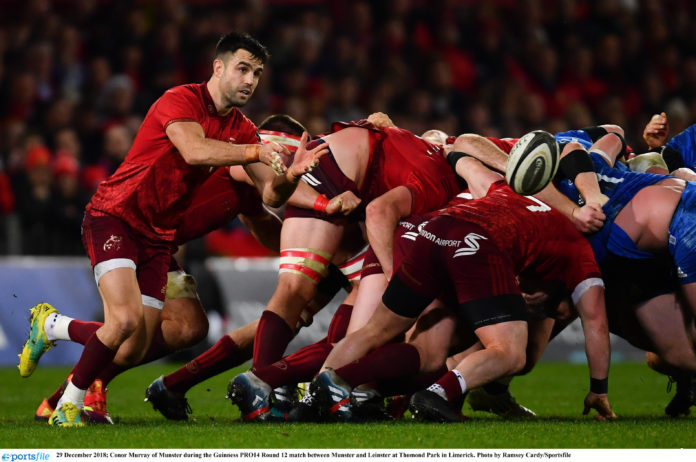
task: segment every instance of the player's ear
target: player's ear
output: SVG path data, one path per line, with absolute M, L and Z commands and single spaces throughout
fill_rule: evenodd
M 220 58 L 216 58 L 213 62 L 213 73 L 216 77 L 220 78 L 221 77 L 223 73 L 225 68 L 225 64 L 223 60 Z

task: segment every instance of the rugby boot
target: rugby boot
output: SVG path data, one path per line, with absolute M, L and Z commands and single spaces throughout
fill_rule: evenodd
M 48 424 L 54 426 L 68 427 L 71 426 L 84 426 L 88 420 L 81 409 L 71 402 L 65 402 L 54 411 L 49 418 Z
M 298 390 L 296 386 L 283 385 L 274 389 L 271 396 L 271 412 L 274 417 L 283 420 L 287 420 L 289 412 L 296 406 L 298 399 Z
M 48 340 L 44 326 L 46 320 L 48 316 L 59 312 L 48 303 L 39 303 L 30 309 L 30 319 L 29 317 L 30 329 L 29 336 L 23 347 L 22 351 L 19 355 L 19 360 L 18 369 L 22 377 L 30 377 L 35 370 L 42 355 L 57 344 L 53 341 Z
M 320 416 L 325 417 L 329 420 L 348 422 L 353 420 L 350 398 L 351 392 L 351 387 L 342 378 L 338 376 L 334 370 L 330 369 L 316 376 L 310 385 L 310 392 L 313 398 L 318 404 L 320 411 Z
M 453 409 L 449 402 L 436 393 L 428 390 L 423 390 L 413 394 L 409 404 L 409 409 L 414 419 L 422 421 L 429 421 L 443 423 L 452 423 L 463 422 L 469 419 L 461 414 L 460 410 Z
M 35 412 L 34 419 L 38 421 L 48 421 L 50 417 L 54 410 L 54 408 L 49 404 L 48 399 L 44 399 L 40 405 Z M 73 374 L 69 374 L 66 378 L 61 385 L 60 390 L 61 394 L 65 389 L 72 378 Z
M 154 410 L 158 411 L 166 418 L 170 420 L 187 420 L 192 411 L 185 397 L 177 395 L 167 389 L 163 382 L 163 376 L 160 376 L 148 386 L 145 392 L 145 401 L 151 403 Z
M 398 395 L 386 399 L 386 409 L 393 419 L 396 420 L 403 418 L 404 415 L 408 408 L 409 403 L 411 395 Z
M 86 393 L 84 401 L 84 414 L 90 423 L 101 424 L 109 424 L 113 425 L 114 423 L 107 410 L 106 401 L 106 394 L 108 389 L 104 388 L 101 380 L 97 379 L 91 384 Z
M 42 421 L 47 422 L 54 410 L 49 404 L 47 399 L 44 399 L 40 405 L 37 409 L 33 418 L 37 421 Z
M 287 422 L 306 422 L 317 423 L 322 421 L 322 420 L 319 414 L 319 409 L 315 401 L 310 394 L 306 394 L 301 400 L 297 402 L 294 406 L 288 413 Z
M 696 376 L 690 374 L 682 378 L 674 379 L 670 377 L 668 387 L 668 392 L 671 388 L 672 383 L 676 382 L 676 393 L 665 409 L 665 413 L 672 417 L 679 417 L 681 414 L 685 416 L 690 414 L 690 407 L 696 404 Z
M 241 412 L 243 421 L 248 422 L 265 422 L 279 420 L 271 411 L 271 402 L 272 390 L 270 386 L 255 375 L 250 370 L 237 376 L 229 383 L 227 396 L 234 404 L 238 406 Z
M 391 421 L 393 418 L 387 411 L 384 399 L 379 392 L 365 385 L 360 385 L 352 390 L 350 396 L 351 409 L 353 414 L 353 420 L 359 422 Z
M 468 401 L 472 410 L 477 411 L 481 411 L 493 413 L 506 419 L 527 418 L 532 418 L 537 415 L 531 410 L 519 404 L 507 388 L 503 393 L 493 394 L 488 392 L 481 387 L 476 389 L 471 390 L 468 396 Z

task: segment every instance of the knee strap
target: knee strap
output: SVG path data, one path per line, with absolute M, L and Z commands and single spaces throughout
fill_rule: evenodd
M 280 273 L 292 273 L 300 275 L 309 279 L 316 284 L 328 274 L 328 267 L 332 256 L 325 252 L 317 249 L 301 248 L 283 249 L 280 254 Z
M 568 179 L 574 181 L 577 175 L 584 172 L 594 172 L 594 167 L 591 158 L 584 149 L 575 149 L 560 159 L 558 171 L 555 177 L 556 180 Z

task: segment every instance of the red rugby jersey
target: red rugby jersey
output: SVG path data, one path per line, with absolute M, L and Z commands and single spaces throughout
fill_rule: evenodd
M 441 212 L 475 224 L 488 231 L 502 253 L 508 256 L 517 275 L 532 275 L 538 278 L 563 282 L 569 290 L 573 290 L 578 284 L 586 279 L 601 276 L 589 242 L 579 233 L 571 222 L 561 214 L 542 202 L 531 197 L 521 196 L 512 191 L 503 179 L 493 184 L 484 198 L 466 201 L 455 199 Z
M 361 188 L 361 197 L 366 203 L 375 198 L 398 186 L 406 186 L 412 193 L 413 202 L 411 214 L 415 215 L 434 210 L 446 204 L 460 189 L 454 172 L 442 154 L 442 147 L 428 142 L 406 130 L 394 127 L 379 129 L 365 120 L 348 123 L 335 123 L 332 128 L 334 132 L 347 127 L 357 126 L 368 129 L 370 138 L 370 157 L 364 181 Z
M 165 129 L 169 124 L 179 121 L 195 121 L 202 125 L 206 137 L 241 144 L 255 144 L 260 142 L 255 125 L 236 108 L 224 117 L 218 115 L 205 83 L 183 85 L 169 89 L 151 107 L 142 124 L 127 156 L 114 174 L 101 184 L 87 207 L 87 211 L 93 214 L 108 214 L 121 219 L 137 232 L 148 239 L 158 242 L 173 242 L 184 213 L 190 204 L 195 190 L 211 176 L 213 169 L 209 167 L 188 165 L 166 135 Z

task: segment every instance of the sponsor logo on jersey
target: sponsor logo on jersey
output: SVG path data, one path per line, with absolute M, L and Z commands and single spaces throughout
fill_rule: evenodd
M 469 233 L 464 239 L 464 243 L 468 246 L 460 248 L 454 252 L 453 258 L 464 256 L 472 255 L 476 253 L 480 248 L 479 240 L 487 240 L 487 238 L 483 236 L 476 233 Z
M 688 277 L 688 274 L 683 271 L 680 267 L 677 267 L 677 274 L 678 278 L 682 279 Z
M 442 239 L 424 229 L 424 225 L 428 222 L 424 222 L 418 226 L 418 230 L 420 235 L 434 243 L 439 246 L 444 247 L 456 247 L 461 244 L 461 240 L 456 240 Z

